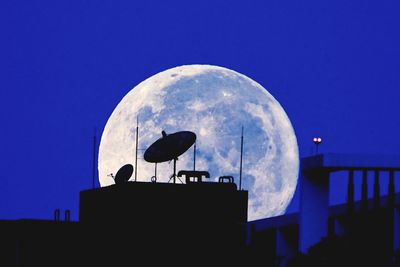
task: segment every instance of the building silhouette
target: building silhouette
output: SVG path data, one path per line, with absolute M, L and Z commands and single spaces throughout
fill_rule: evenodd
M 399 263 L 400 235 L 400 194 L 395 192 L 395 176 L 400 170 L 400 156 L 363 155 L 328 154 L 321 154 L 301 159 L 301 168 L 299 180 L 300 192 L 300 208 L 298 213 L 269 218 L 247 223 L 253 240 L 249 242 L 253 248 L 254 253 L 262 255 L 266 246 L 273 252 L 269 261 L 284 267 L 292 259 L 299 260 L 295 263 L 291 262 L 292 266 L 312 265 L 321 266 L 392 266 L 395 262 Z M 345 204 L 329 207 L 329 179 L 334 172 L 345 172 L 347 176 L 347 200 Z M 361 200 L 356 202 L 354 196 L 355 187 L 354 178 L 356 174 L 362 176 Z M 388 193 L 385 197 L 380 195 L 380 177 L 385 173 L 389 175 Z M 368 177 L 370 173 L 374 175 L 373 188 L 373 197 L 368 199 Z M 313 263 L 305 260 L 304 254 L 309 254 L 314 259 L 321 259 Z M 336 255 L 335 252 L 342 250 L 342 255 Z
M 395 181 L 400 170 L 400 156 L 320 154 L 302 159 L 299 182 L 300 190 L 300 212 L 255 221 L 247 222 L 247 191 L 238 189 L 232 178 L 222 176 L 219 182 L 205 182 L 197 176 L 199 172 L 182 172 L 177 175 L 186 175 L 186 184 L 130 182 L 80 192 L 80 222 L 70 222 L 70 212 L 54 211 L 54 220 L 26 220 L 0 221 L 0 266 L 106 266 L 155 265 L 161 263 L 165 265 L 219 265 L 242 264 L 246 266 L 398 266 L 400 243 L 400 194 L 395 192 Z M 347 175 L 347 203 L 329 207 L 329 181 L 331 174 L 344 171 Z M 389 178 L 388 195 L 380 195 L 380 178 L 384 172 Z M 362 178 L 361 200 L 355 201 L 355 176 Z M 373 197 L 368 197 L 368 186 L 373 186 Z M 373 175 L 373 185 L 368 184 L 368 175 Z

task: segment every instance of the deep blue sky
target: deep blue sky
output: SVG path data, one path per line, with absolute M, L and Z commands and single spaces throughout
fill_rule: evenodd
M 91 187 L 92 167 L 92 138 L 94 126 L 100 134 L 110 114 L 124 95 L 141 81 L 156 73 L 175 66 L 194 63 L 219 65 L 238 71 L 259 82 L 281 103 L 290 118 L 296 132 L 301 156 L 313 154 L 312 136 L 319 135 L 323 137 L 322 152 L 399 154 L 400 142 L 400 15 L 399 1 L 336 0 L 332 1 L 217 1 L 213 0 L 187 1 L 47 1 L 8 1 L 0 7 L 0 75 L 1 79 L 0 132 L 0 219 L 12 218 L 51 218 L 54 208 L 71 209 L 73 218 L 78 219 L 79 191 Z

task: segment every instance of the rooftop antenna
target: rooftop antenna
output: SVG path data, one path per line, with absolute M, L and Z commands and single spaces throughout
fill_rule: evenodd
M 241 183 L 242 185 L 242 167 L 243 151 L 243 131 L 244 127 L 242 125 L 241 138 L 241 146 L 240 163 L 240 168 L 239 185 L 239 190 L 242 190 Z
M 194 149 L 193 164 L 193 171 L 195 171 L 196 167 L 196 141 L 194 144 Z
M 321 143 L 322 142 L 322 138 L 320 137 L 315 137 L 314 136 L 313 141 L 316 146 L 316 150 L 315 154 L 318 154 L 318 147 Z
M 137 179 L 137 166 L 138 150 L 138 134 L 139 130 L 138 123 L 138 117 L 140 116 L 137 116 L 137 120 L 136 133 L 136 141 L 135 156 L 135 178 L 134 180 L 136 183 Z
M 95 189 L 96 170 L 95 162 L 96 154 L 96 127 L 94 127 L 93 144 L 93 154 L 92 171 L 92 189 Z

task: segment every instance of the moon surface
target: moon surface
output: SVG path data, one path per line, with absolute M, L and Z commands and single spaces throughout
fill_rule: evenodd
M 280 215 L 284 213 L 292 198 L 297 184 L 299 165 L 298 147 L 295 133 L 288 117 L 278 101 L 261 85 L 244 75 L 223 67 L 208 65 L 185 65 L 163 71 L 143 81 L 126 94 L 109 117 L 101 138 L 98 161 L 100 186 L 107 186 L 115 183 L 110 173 L 115 174 L 122 165 L 135 163 L 135 148 L 137 116 L 139 120 L 137 181 L 150 181 L 154 173 L 154 164 L 146 162 L 143 157 L 146 148 L 162 136 L 163 129 L 167 134 L 182 131 L 191 131 L 197 134 L 196 147 L 196 170 L 204 170 L 210 173 L 210 181 L 218 181 L 219 176 L 232 175 L 236 184 L 239 186 L 239 180 L 241 136 L 241 129 L 244 128 L 242 189 L 247 190 L 249 194 L 248 217 L 249 221 Z M 169 182 L 173 169 L 173 162 L 157 163 L 157 182 Z M 193 170 L 194 150 L 193 146 L 177 160 L 177 170 Z

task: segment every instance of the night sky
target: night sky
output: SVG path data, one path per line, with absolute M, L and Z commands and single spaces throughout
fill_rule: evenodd
M 73 220 L 78 219 L 79 191 L 92 187 L 93 134 L 96 127 L 98 140 L 109 116 L 125 94 L 144 79 L 169 68 L 187 64 L 211 64 L 233 69 L 253 79 L 265 87 L 281 104 L 290 118 L 298 139 L 300 156 L 311 156 L 315 151 L 312 137 L 320 135 L 323 139 L 319 152 L 400 154 L 400 15 L 400 1 L 337 0 L 333 1 L 220 1 L 213 0 L 191 1 L 47 1 L 3 1 L 0 10 L 0 75 L 1 79 L 0 132 L 0 219 L 35 218 L 51 219 L 55 208 L 71 209 Z M 336 184 L 332 202 L 342 199 L 343 187 Z M 296 200 L 288 210 L 293 211 L 297 207 Z

